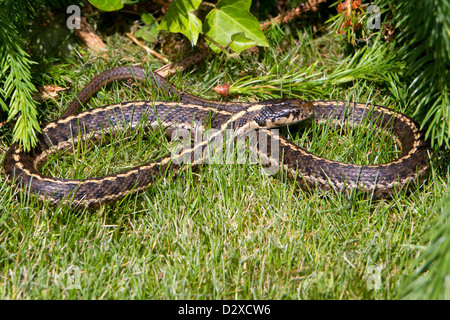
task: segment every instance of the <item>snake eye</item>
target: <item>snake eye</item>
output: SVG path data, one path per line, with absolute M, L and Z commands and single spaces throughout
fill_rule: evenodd
M 297 110 L 293 109 L 295 110 L 289 109 L 285 109 L 283 110 L 279 112 L 278 112 L 276 117 L 279 118 L 287 118 L 291 116 L 291 115 L 297 111 Z

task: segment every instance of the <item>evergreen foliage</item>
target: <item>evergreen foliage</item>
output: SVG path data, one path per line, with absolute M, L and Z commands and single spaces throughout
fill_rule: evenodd
M 420 265 L 416 271 L 416 279 L 407 285 L 403 290 L 403 298 L 408 299 L 450 299 L 450 278 L 449 274 L 450 266 L 450 194 L 439 208 L 441 212 L 436 225 L 428 235 L 429 244 L 417 260 Z
M 26 149 L 30 149 L 36 139 L 35 133 L 39 128 L 35 103 L 32 98 L 32 94 L 36 90 L 31 78 L 31 66 L 34 62 L 30 58 L 29 54 L 25 50 L 26 46 L 27 26 L 34 13 L 33 7 L 29 1 L 23 1 L 5 0 L 0 2 L 4 10 L 0 12 L 0 104 L 3 110 L 8 111 L 8 122 L 18 115 L 14 129 L 14 136 L 13 141 L 21 141 Z
M 408 68 L 406 73 L 409 85 L 409 104 L 415 108 L 415 116 L 427 130 L 426 135 L 436 149 L 450 147 L 450 100 L 449 95 L 450 73 L 450 2 L 446 0 L 436 0 L 432 1 L 397 1 L 394 9 L 397 28 L 401 31 L 397 41 L 400 45 L 399 54 L 406 63 Z M 449 277 L 450 263 L 450 193 L 443 202 L 442 206 L 437 207 L 438 220 L 435 227 L 430 231 L 426 239 L 429 243 L 416 262 L 421 265 L 416 269 L 416 279 L 403 288 L 403 297 L 409 299 L 450 299 L 450 293 Z M 383 0 L 388 5 L 391 2 Z
M 416 116 L 422 120 L 422 125 L 427 128 L 427 136 L 435 147 L 450 147 L 450 110 L 449 106 L 450 62 L 450 2 L 446 0 L 436 0 L 432 1 L 397 1 L 395 7 L 397 26 L 401 31 L 398 41 L 401 45 L 399 53 L 408 64 L 409 68 L 407 74 L 411 80 L 409 85 L 410 91 L 410 104 L 416 108 Z M 391 2 L 383 0 L 387 5 Z
M 34 19 L 39 11 L 50 8 L 60 8 L 67 7 L 69 3 L 73 4 L 75 1 L 63 0 L 35 0 L 37 1 L 23 0 L 19 1 L 13 0 L 0 0 L 0 92 L 0 105 L 2 109 L 8 113 L 7 121 L 15 120 L 15 124 L 13 132 L 13 142 L 19 142 L 27 150 L 34 146 L 36 139 L 36 132 L 40 131 L 37 115 L 36 103 L 33 99 L 33 95 L 36 91 L 31 72 L 33 64 L 37 64 L 30 56 L 28 52 L 28 42 L 32 33 Z

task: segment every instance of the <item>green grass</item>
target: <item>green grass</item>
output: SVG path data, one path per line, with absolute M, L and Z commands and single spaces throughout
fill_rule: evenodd
M 210 164 L 196 168 L 184 167 L 176 177 L 167 176 L 140 193 L 94 211 L 74 212 L 65 207 L 54 207 L 38 201 L 13 187 L 1 174 L 0 211 L 0 298 L 5 299 L 144 299 L 398 299 L 399 290 L 408 275 L 413 273 L 412 263 L 425 244 L 424 235 L 435 223 L 435 209 L 448 188 L 448 175 L 436 173 L 434 164 L 429 181 L 419 189 L 407 194 L 400 192 L 388 200 L 377 200 L 358 195 L 349 197 L 317 191 L 305 192 L 283 175 L 266 176 L 258 165 Z M 236 100 L 259 100 L 282 96 L 302 96 L 310 100 L 334 99 L 375 102 L 405 111 L 401 87 L 394 78 L 382 75 L 391 67 L 385 63 L 387 53 L 375 49 L 363 55 L 376 55 L 370 63 L 346 61 L 337 37 L 329 34 L 314 39 L 308 32 L 299 30 L 294 36 L 276 28 L 268 35 L 272 46 L 258 55 L 243 55 L 239 61 L 210 56 L 206 63 L 187 70 L 173 79 L 177 86 L 206 98 L 215 98 L 209 88 L 226 81 L 232 82 Z M 79 144 L 73 154 L 52 159 L 43 170 L 46 174 L 69 178 L 84 178 L 114 173 L 167 154 L 171 147 L 161 133 L 138 130 L 117 137 L 108 144 L 97 146 Z M 337 160 L 359 163 L 380 163 L 396 159 L 397 149 L 391 138 L 366 128 L 337 128 L 313 123 L 300 132 L 295 128 L 281 130 L 303 147 L 321 156 Z M 139 63 L 141 52 L 119 36 L 111 36 L 110 41 L 111 50 L 107 60 L 82 52 L 83 58 L 73 58 L 74 68 L 67 65 L 43 75 L 50 83 L 70 85 L 74 90 L 65 92 L 57 103 L 49 102 L 41 116 L 43 121 L 55 119 L 80 89 L 98 72 L 114 66 Z M 147 99 L 151 90 L 122 84 L 101 91 L 90 103 L 91 107 L 123 101 Z M 5 151 L 10 143 L 8 131 L 2 135 L 0 146 Z M 284 38 L 282 50 L 278 52 L 273 39 L 280 39 L 281 34 Z M 152 62 L 151 67 L 159 67 L 158 63 Z

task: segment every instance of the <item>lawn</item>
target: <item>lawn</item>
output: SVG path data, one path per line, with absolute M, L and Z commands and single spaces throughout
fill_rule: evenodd
M 0 214 L 0 298 L 5 299 L 396 299 L 414 271 L 414 261 L 425 245 L 424 236 L 435 224 L 435 219 L 440 213 L 439 204 L 448 189 L 448 160 L 433 164 L 428 182 L 409 193 L 399 192 L 390 199 L 378 200 L 359 194 L 348 196 L 314 190 L 304 192 L 283 174 L 266 175 L 258 164 L 207 164 L 197 167 L 184 166 L 176 176 L 166 175 L 144 191 L 98 209 L 77 211 L 40 202 L 15 187 L 1 175 Z M 318 36 L 308 29 L 273 28 L 268 32 L 269 48 L 261 48 L 257 54 L 244 53 L 236 60 L 212 54 L 203 62 L 179 73 L 170 80 L 178 87 L 207 99 L 220 99 L 210 89 L 218 84 L 231 83 L 231 100 L 256 101 L 281 97 L 301 97 L 308 100 L 325 100 L 370 101 L 413 115 L 405 106 L 406 93 L 399 80 L 386 74 L 398 67 L 389 60 L 390 53 L 378 48 L 361 49 L 361 55 L 354 59 L 347 55 L 345 42 L 331 32 Z M 118 172 L 168 154 L 173 146 L 159 131 L 136 130 L 119 136 L 102 146 L 76 145 L 74 153 L 52 158 L 43 170 L 49 175 L 70 178 L 94 177 Z M 80 46 L 77 53 L 41 71 L 41 83 L 69 87 L 58 98 L 41 103 L 40 122 L 55 120 L 85 84 L 98 73 L 111 67 L 134 64 L 156 69 L 164 64 L 147 55 L 127 38 L 116 34 L 109 37 L 109 48 L 105 56 L 91 54 Z M 335 127 L 314 122 L 301 127 L 282 128 L 281 132 L 309 151 L 330 159 L 365 164 L 376 164 L 393 160 L 399 155 L 395 144 L 389 136 L 371 131 L 370 127 Z M 100 91 L 89 103 L 89 108 L 117 102 L 165 98 L 152 95 L 151 88 L 125 84 L 112 85 Z M 3 127 L 0 135 L 1 161 L 11 141 L 11 130 Z

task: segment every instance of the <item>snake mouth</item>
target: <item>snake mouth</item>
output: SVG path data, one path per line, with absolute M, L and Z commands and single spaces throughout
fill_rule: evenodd
M 270 128 L 295 124 L 305 120 L 311 117 L 311 114 L 306 113 L 303 109 L 304 108 L 299 108 L 297 109 L 289 109 L 283 110 L 277 113 L 277 115 L 266 122 L 266 126 Z

